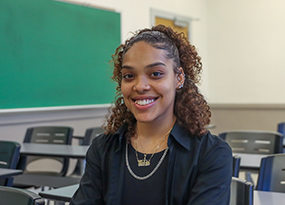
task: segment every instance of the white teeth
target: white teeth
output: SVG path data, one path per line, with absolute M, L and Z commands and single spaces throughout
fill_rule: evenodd
M 150 99 L 145 99 L 141 100 L 136 100 L 135 103 L 139 105 L 146 105 L 151 103 L 154 102 L 154 99 L 148 100 Z

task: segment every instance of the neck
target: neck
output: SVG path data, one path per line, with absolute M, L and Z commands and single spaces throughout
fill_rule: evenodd
M 133 137 L 131 140 L 133 147 L 138 151 L 144 153 L 154 152 L 158 152 L 164 150 L 167 146 L 167 142 L 168 136 L 173 126 L 176 119 L 176 118 L 171 119 L 173 120 L 169 120 L 169 122 L 161 123 L 158 126 L 154 123 L 139 123 L 138 121 L 136 128 L 137 137 Z M 159 146 L 158 150 L 154 148 L 158 145 L 160 145 Z
M 155 139 L 160 139 L 165 136 L 166 133 L 170 130 L 171 130 L 176 120 L 176 119 L 174 116 L 173 119 L 166 121 L 168 122 L 158 123 L 151 122 L 149 123 L 143 123 L 137 122 L 136 128 L 136 132 L 138 136 L 140 136 L 141 139 L 150 139 L 148 140 Z

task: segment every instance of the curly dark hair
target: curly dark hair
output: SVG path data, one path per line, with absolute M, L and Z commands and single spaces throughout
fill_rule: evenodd
M 191 45 L 183 33 L 179 33 L 170 28 L 163 25 L 158 25 L 149 29 L 147 28 L 136 32 L 134 36 L 127 40 L 117 48 L 115 54 L 112 55 L 114 67 L 112 79 L 117 85 L 116 99 L 114 105 L 109 110 L 104 128 L 107 133 L 113 133 L 124 123 L 128 123 L 128 129 L 126 136 L 128 140 L 135 134 L 135 128 L 136 120 L 133 114 L 129 111 L 124 102 L 121 91 L 122 74 L 121 76 L 122 63 L 124 55 L 136 42 L 143 41 L 148 43 L 156 48 L 165 50 L 167 54 L 167 59 L 173 59 L 174 63 L 174 72 L 179 73 L 178 67 L 183 67 L 185 75 L 184 85 L 181 89 L 177 89 L 175 98 L 174 109 L 174 114 L 178 123 L 183 127 L 191 132 L 192 135 L 201 136 L 208 131 L 204 127 L 209 124 L 211 114 L 209 106 L 203 96 L 199 91 L 197 85 L 200 80 L 200 76 L 202 69 L 201 57 L 197 53 L 195 46 Z

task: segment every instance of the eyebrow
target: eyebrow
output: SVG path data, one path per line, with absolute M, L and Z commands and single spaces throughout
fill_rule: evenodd
M 155 63 L 150 64 L 145 67 L 148 68 L 148 69 L 156 66 L 165 66 L 163 67 L 167 66 L 163 63 L 159 62 L 155 62 Z M 133 69 L 133 67 L 132 66 L 124 65 L 123 64 L 122 69 Z
M 160 62 L 155 62 L 157 63 L 153 63 L 146 66 L 146 68 L 151 68 L 156 66 L 160 66 L 160 65 L 165 67 L 166 65 L 165 64 Z

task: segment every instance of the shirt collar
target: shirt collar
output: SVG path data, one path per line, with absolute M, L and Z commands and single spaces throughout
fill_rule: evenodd
M 188 150 L 190 150 L 191 144 L 191 138 L 193 137 L 190 132 L 178 124 L 177 121 L 176 121 L 170 134 L 179 144 Z M 120 137 L 119 138 L 120 143 L 120 147 L 119 150 L 121 148 L 125 132 L 127 129 L 127 124 L 125 123 L 115 132 L 114 136 Z
M 176 121 L 172 130 L 170 134 L 171 135 L 172 135 L 175 140 L 182 146 L 188 150 L 190 150 L 191 144 L 191 138 L 193 137 L 190 132 L 178 124 L 178 122 Z
M 127 128 L 127 124 L 125 123 L 113 134 L 119 136 L 120 141 L 121 143 L 124 134 Z
M 113 136 L 117 138 L 118 136 L 119 140 L 119 145 L 117 150 L 115 151 L 119 151 L 122 147 L 122 143 L 126 141 L 122 139 L 124 139 L 124 135 L 127 129 L 127 125 L 125 122 L 114 134 Z

